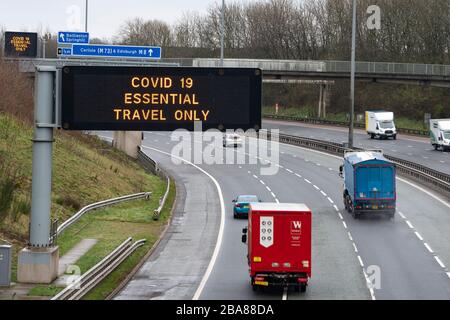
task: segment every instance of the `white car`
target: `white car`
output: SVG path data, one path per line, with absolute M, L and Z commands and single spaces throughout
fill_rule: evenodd
M 238 147 L 242 146 L 242 139 L 240 136 L 240 135 L 232 133 L 233 134 L 226 133 L 228 134 L 224 134 L 223 141 L 223 147 L 234 146 L 234 147 Z

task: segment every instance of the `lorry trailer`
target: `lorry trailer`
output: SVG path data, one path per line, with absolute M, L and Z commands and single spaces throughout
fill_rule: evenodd
M 394 112 L 378 111 L 365 111 L 365 123 L 366 131 L 372 140 L 373 139 L 378 136 L 380 139 L 392 137 L 395 141 L 397 135 L 396 128 L 394 122 Z
M 450 150 L 450 119 L 430 119 L 430 135 L 431 143 L 437 151 L 440 147 L 443 151 Z
M 395 214 L 396 206 L 396 169 L 395 164 L 385 158 L 381 151 L 365 151 L 363 152 L 346 152 L 344 155 L 344 163 L 340 168 L 340 174 L 344 181 L 343 201 L 347 211 L 352 214 L 355 219 L 364 213 L 371 214 L 385 214 L 392 218 Z
M 282 203 L 251 203 L 248 221 L 248 227 L 243 229 L 242 241 L 248 245 L 248 261 L 250 278 L 253 291 L 260 287 L 291 287 L 298 291 L 305 292 L 308 284 L 308 280 L 311 276 L 311 237 L 312 217 L 311 210 L 304 204 Z

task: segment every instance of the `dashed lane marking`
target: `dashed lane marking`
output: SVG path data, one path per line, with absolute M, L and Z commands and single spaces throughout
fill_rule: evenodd
M 438 256 L 434 256 L 435 259 L 442 268 L 445 269 L 446 267 L 443 263 Z
M 424 241 L 424 245 L 429 252 L 433 254 L 434 252 L 429 245 L 425 242 Z
M 364 264 L 360 256 L 358 255 L 357 257 L 359 262 L 362 268 L 363 266 L 364 268 Z
M 418 237 L 420 241 L 423 241 L 424 240 L 422 236 L 416 231 L 415 230 L 415 235 Z

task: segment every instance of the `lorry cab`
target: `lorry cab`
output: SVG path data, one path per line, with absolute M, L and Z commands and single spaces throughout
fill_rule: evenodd
M 243 229 L 242 241 L 248 244 L 248 256 L 247 254 L 251 284 L 254 291 L 259 287 L 293 287 L 297 291 L 305 292 L 309 280 L 311 276 L 311 226 L 312 220 L 311 211 L 305 204 L 287 203 L 251 203 L 248 222 L 248 227 Z
M 450 119 L 430 119 L 430 135 L 431 143 L 437 151 L 440 147 L 442 151 L 450 150 Z
M 378 137 L 381 139 L 386 138 L 392 137 L 395 141 L 397 133 L 394 121 L 394 116 L 393 112 L 379 111 L 366 111 L 365 116 L 365 121 L 366 131 L 372 140 L 373 138 Z
M 385 214 L 392 218 L 395 214 L 396 206 L 396 175 L 395 164 L 385 158 L 381 151 L 366 151 L 362 152 L 346 152 L 344 155 L 344 163 L 341 167 L 340 174 L 344 180 L 343 202 L 347 211 L 352 214 L 355 219 L 364 214 Z

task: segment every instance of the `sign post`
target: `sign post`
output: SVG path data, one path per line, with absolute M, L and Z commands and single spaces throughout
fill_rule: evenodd
M 194 121 L 201 121 L 204 130 L 215 128 L 220 130 L 229 129 L 261 129 L 261 90 L 262 74 L 260 69 L 242 68 L 225 68 L 141 67 L 100 67 L 65 66 L 62 72 L 62 128 L 68 130 L 113 130 L 136 131 L 168 131 L 180 129 L 194 130 Z
M 65 32 L 62 31 L 58 32 L 58 44 L 85 44 L 89 43 L 89 33 L 85 32 Z
M 147 46 L 130 46 L 108 45 L 86 44 L 78 44 L 76 43 L 71 46 L 71 51 L 61 52 L 62 56 L 94 57 L 126 58 L 145 59 L 161 59 L 161 47 Z
M 39 66 L 36 71 L 35 88 L 36 92 L 35 99 L 35 127 L 33 140 L 32 179 L 32 190 L 29 246 L 21 251 L 19 255 L 18 276 L 18 281 L 28 283 L 50 283 L 57 277 L 59 256 L 58 247 L 53 247 L 50 238 L 51 198 L 52 154 L 54 119 L 54 81 L 56 69 L 51 67 L 45 67 Z
M 37 49 L 38 45 L 37 42 L 38 40 L 37 33 L 21 32 L 17 32 L 5 31 L 5 43 L 4 50 L 5 56 L 12 57 L 22 57 L 37 58 Z

